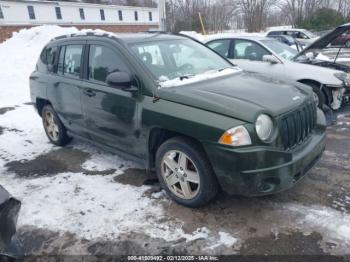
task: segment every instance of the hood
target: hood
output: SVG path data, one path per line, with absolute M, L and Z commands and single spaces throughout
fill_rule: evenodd
M 332 31 L 326 34 L 315 41 L 308 46 L 298 54 L 294 57 L 296 58 L 302 55 L 303 55 L 309 51 L 315 49 L 322 49 L 324 48 L 338 37 L 345 32 L 350 29 L 350 23 L 339 26 Z
M 310 97 L 312 93 L 311 89 L 301 84 L 290 84 L 255 73 L 250 73 L 242 71 L 242 72 L 231 75 L 215 78 L 204 81 L 200 81 L 169 88 L 163 88 L 159 90 L 158 95 L 162 99 L 195 107 L 220 114 L 236 118 L 244 121 L 253 123 L 259 113 L 266 113 L 275 117 L 298 107 Z
M 315 64 L 316 60 L 304 62 L 300 62 L 288 61 L 284 60 L 284 63 L 288 72 L 285 74 L 280 75 L 280 77 L 290 77 L 291 80 L 298 81 L 305 79 L 312 80 L 320 83 L 324 85 L 335 86 L 342 87 L 344 82 L 335 76 L 336 73 L 340 73 L 336 68 L 330 67 L 320 67 Z

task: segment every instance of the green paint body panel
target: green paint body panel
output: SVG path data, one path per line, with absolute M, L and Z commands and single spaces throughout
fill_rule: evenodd
M 74 43 L 85 44 L 100 42 L 107 45 L 119 53 L 134 76 L 138 79 L 138 91 L 130 92 L 89 81 L 84 75 L 77 79 L 71 79 L 49 72 L 39 61 L 37 67 L 30 77 L 30 86 L 32 102 L 39 108 L 41 101 L 48 101 L 57 112 L 70 134 L 93 142 L 110 150 L 122 153 L 140 161 L 150 170 L 153 166 L 153 159 L 150 155 L 150 135 L 153 130 L 160 130 L 193 138 L 201 144 L 223 190 L 231 194 L 240 194 L 250 196 L 268 194 L 289 188 L 303 177 L 321 155 L 325 147 L 325 124 L 320 112 L 313 131 L 307 140 L 292 149 L 283 149 L 278 127 L 284 116 L 313 100 L 311 89 L 301 84 L 287 83 L 269 79 L 259 75 L 242 72 L 213 79 L 175 87 L 159 89 L 157 83 L 146 68 L 134 56 L 122 40 L 99 36 L 81 36 L 51 41 L 48 46 L 60 46 Z M 251 135 L 252 145 L 241 147 L 219 145 L 218 141 L 224 131 L 243 124 Z M 255 129 L 255 120 L 260 113 L 270 114 L 276 127 L 274 138 L 267 144 L 258 138 Z M 90 98 L 85 95 L 87 90 L 93 90 L 96 95 Z

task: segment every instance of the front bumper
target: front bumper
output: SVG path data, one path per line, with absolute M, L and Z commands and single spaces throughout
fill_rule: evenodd
M 325 140 L 326 136 L 325 132 L 315 131 L 311 137 L 296 149 L 292 151 L 284 151 L 267 147 L 255 147 L 235 148 L 214 144 L 205 144 L 204 146 L 222 189 L 227 193 L 248 196 L 258 196 L 276 193 L 290 188 L 306 175 L 309 170 L 313 167 L 321 156 L 325 148 Z

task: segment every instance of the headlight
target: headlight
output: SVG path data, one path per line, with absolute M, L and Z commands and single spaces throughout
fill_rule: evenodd
M 350 74 L 342 72 L 338 73 L 335 73 L 334 76 L 340 80 L 343 81 L 346 86 L 350 86 Z
M 222 135 L 219 141 L 220 144 L 235 146 L 238 146 L 251 145 L 251 140 L 250 136 L 248 132 L 244 126 L 238 126 L 227 131 Z
M 260 115 L 259 115 L 256 121 L 255 126 L 258 137 L 263 141 L 266 141 L 270 139 L 273 133 L 273 122 L 271 118 L 267 115 L 266 114 L 262 114 Z

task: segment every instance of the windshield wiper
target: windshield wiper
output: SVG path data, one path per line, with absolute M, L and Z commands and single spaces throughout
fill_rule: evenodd
M 221 72 L 227 69 L 233 69 L 233 67 L 226 67 L 219 69 L 216 71 Z
M 194 74 L 190 74 L 181 76 L 178 77 L 180 81 L 184 81 L 182 80 L 187 79 L 194 77 L 196 75 Z

